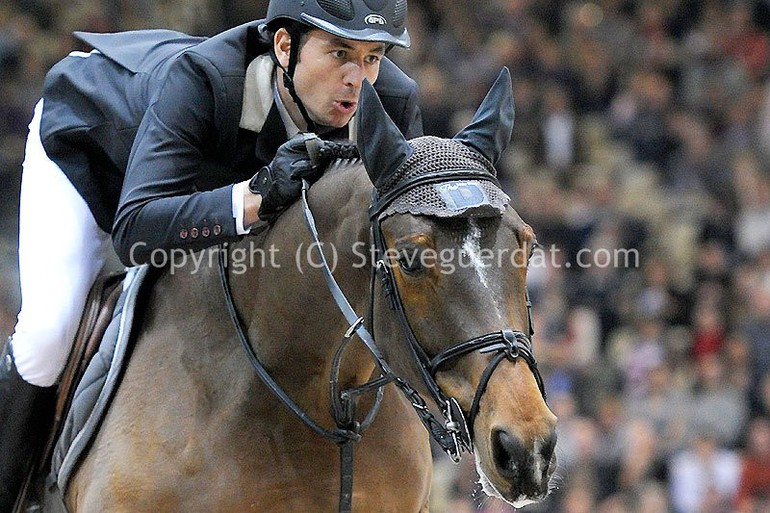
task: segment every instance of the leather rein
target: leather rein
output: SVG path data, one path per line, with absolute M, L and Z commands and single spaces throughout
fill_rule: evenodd
M 304 180 L 302 194 L 304 218 L 320 263 L 320 267 L 333 298 L 349 325 L 334 355 L 329 383 L 332 416 L 336 429 L 325 428 L 306 413 L 272 377 L 259 359 L 245 332 L 243 323 L 235 305 L 229 280 L 227 246 L 223 245 L 219 253 L 219 273 L 228 312 L 239 340 L 259 378 L 284 405 L 312 431 L 338 445 L 340 449 L 340 482 L 339 513 L 350 513 L 352 509 L 353 471 L 353 447 L 374 420 L 382 401 L 385 385 L 392 383 L 403 393 L 432 437 L 456 464 L 464 451 L 473 452 L 472 433 L 481 398 L 494 371 L 504 358 L 512 361 L 521 358 L 529 365 L 545 398 L 545 389 L 532 349 L 531 303 L 527 294 L 529 334 L 508 328 L 479 336 L 455 345 L 432 357 L 425 352 L 409 324 L 387 256 L 385 243 L 378 216 L 391 201 L 407 190 L 429 181 L 433 182 L 462 178 L 462 173 L 442 172 L 441 176 L 425 175 L 424 180 L 408 181 L 381 199 L 374 192 L 370 216 L 376 263 L 371 270 L 368 321 L 356 313 L 334 277 L 326 259 L 307 197 L 308 183 Z M 441 413 L 440 418 L 434 414 L 418 391 L 393 371 L 365 325 L 373 326 L 375 287 L 377 276 L 390 302 L 390 308 L 394 310 L 423 382 Z M 436 382 L 435 374 L 444 363 L 477 351 L 494 354 L 483 373 L 467 419 L 456 399 L 445 395 Z M 340 390 L 338 378 L 344 352 L 355 335 L 364 343 L 379 371 L 379 377 L 353 388 Z M 375 392 L 373 404 L 362 420 L 357 421 L 357 399 L 367 392 Z

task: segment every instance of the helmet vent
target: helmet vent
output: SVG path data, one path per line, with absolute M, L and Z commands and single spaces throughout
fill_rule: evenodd
M 386 2 L 386 0 L 364 0 L 364 3 L 371 9 L 378 12 L 382 11 L 385 6 Z
M 406 20 L 407 12 L 407 0 L 396 0 L 395 5 L 395 10 L 393 20 L 393 26 L 398 27 L 404 26 Z
M 334 17 L 347 21 L 353 20 L 354 16 L 354 12 L 352 0 L 317 0 L 319 6 Z

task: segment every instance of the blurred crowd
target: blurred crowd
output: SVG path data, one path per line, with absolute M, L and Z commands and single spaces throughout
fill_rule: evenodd
M 520 215 L 533 226 L 543 248 L 530 267 L 529 286 L 534 305 L 535 345 L 552 407 L 560 420 L 556 488 L 545 504 L 528 506 L 524 511 L 558 513 L 761 513 L 770 511 L 770 1 L 606 0 L 580 1 L 540 0 L 409 0 L 409 25 L 414 47 L 391 55 L 420 83 L 426 134 L 450 136 L 465 124 L 503 64 L 512 70 L 517 113 L 513 142 L 498 169 Z M 163 26 L 197 34 L 210 34 L 263 15 L 267 1 L 249 0 L 6 0 L 0 14 L 0 270 L 0 336 L 11 332 L 19 299 L 15 272 L 16 200 L 26 127 L 47 68 L 77 45 L 70 30 L 108 31 Z M 471 458 L 456 467 L 437 455 L 433 513 L 510 512 L 514 509 L 480 492 Z

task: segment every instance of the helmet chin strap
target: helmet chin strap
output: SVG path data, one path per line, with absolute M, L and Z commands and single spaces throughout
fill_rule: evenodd
M 291 44 L 288 70 L 281 65 L 275 53 L 275 49 L 271 48 L 270 53 L 271 57 L 274 62 L 283 72 L 283 84 L 290 94 L 292 99 L 298 108 L 307 125 L 307 131 L 318 134 L 320 128 L 322 131 L 325 127 L 317 125 L 310 117 L 304 104 L 297 94 L 293 78 L 299 58 L 299 54 L 300 44 Z M 289 33 L 293 42 L 299 42 L 300 38 L 299 34 Z

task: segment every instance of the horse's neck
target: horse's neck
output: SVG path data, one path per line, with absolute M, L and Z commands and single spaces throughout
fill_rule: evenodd
M 302 202 L 298 202 L 283 215 L 267 233 L 257 238 L 248 238 L 232 248 L 244 255 L 255 255 L 251 264 L 256 264 L 241 276 L 233 275 L 231 280 L 237 305 L 248 331 L 248 335 L 265 365 L 275 372 L 278 380 L 301 389 L 295 392 L 308 393 L 303 388 L 328 379 L 333 353 L 347 327 L 344 319 L 333 300 L 320 269 L 310 233 L 305 225 Z M 366 258 L 369 239 L 368 210 L 371 186 L 361 164 L 334 164 L 310 190 L 309 201 L 327 259 L 334 268 L 334 275 L 354 308 L 363 316 L 368 305 L 369 263 Z M 341 374 L 341 381 L 350 383 L 366 380 L 374 365 L 362 350 L 354 348 L 346 358 Z M 326 386 L 321 386 L 322 392 L 326 394 Z

